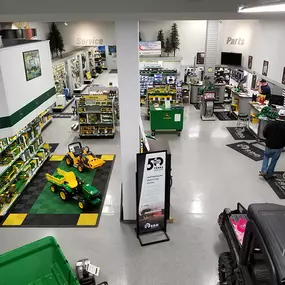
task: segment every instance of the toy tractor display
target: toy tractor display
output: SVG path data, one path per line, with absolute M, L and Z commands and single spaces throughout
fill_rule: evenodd
M 89 206 L 87 205 L 94 206 L 101 203 L 101 194 L 95 187 L 85 183 L 75 176 L 74 172 L 67 172 L 57 167 L 57 173 L 59 174 L 54 175 L 46 174 L 47 181 L 51 183 L 50 190 L 54 193 L 59 192 L 59 195 L 62 200 L 65 201 L 72 199 L 77 201 L 77 205 L 81 210 L 85 209 Z
M 77 167 L 78 171 L 82 172 L 86 169 L 95 169 L 100 167 L 106 162 L 103 160 L 95 157 L 95 155 L 90 151 L 88 146 L 82 147 L 81 143 L 79 142 L 75 142 L 68 145 L 68 150 L 69 150 L 65 157 L 65 161 L 68 166 L 72 166 Z

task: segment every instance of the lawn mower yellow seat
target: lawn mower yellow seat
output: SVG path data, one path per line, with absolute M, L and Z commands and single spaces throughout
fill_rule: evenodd
M 72 189 L 77 187 L 78 185 L 78 184 L 75 174 L 72 172 L 66 172 L 64 176 L 65 180 L 65 181 L 70 188 L 72 188 Z

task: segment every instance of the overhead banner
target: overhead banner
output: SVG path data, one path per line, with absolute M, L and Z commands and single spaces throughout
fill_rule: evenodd
M 151 42 L 139 42 L 139 55 L 161 55 L 161 42 L 159 41 L 155 41 Z
M 166 182 L 166 151 L 161 151 L 159 152 L 154 152 L 137 155 L 137 220 L 137 228 L 138 234 L 143 234 L 158 231 L 166 231 L 165 204 Z

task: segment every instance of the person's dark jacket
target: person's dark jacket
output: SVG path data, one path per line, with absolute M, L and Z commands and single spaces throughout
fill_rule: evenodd
M 266 140 L 266 146 L 271 149 L 280 149 L 284 147 L 285 147 L 285 122 L 280 120 L 275 120 L 277 121 L 270 121 L 265 128 L 263 132 L 263 134 Z

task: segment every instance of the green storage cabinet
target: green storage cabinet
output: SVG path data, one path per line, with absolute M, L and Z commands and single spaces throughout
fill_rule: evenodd
M 154 108 L 151 104 L 150 109 L 150 125 L 152 133 L 152 135 L 155 135 L 155 131 L 158 130 L 172 130 L 177 131 L 177 133 L 180 137 L 180 133 L 183 129 L 184 109 L 184 107 L 183 106 L 179 107 L 173 107 L 170 109 L 165 109 L 164 105 L 162 105 L 158 108 Z
M 11 251 L 0 255 L 0 284 L 7 285 L 80 285 L 80 284 L 56 241 L 53 237 L 47 237 Z

